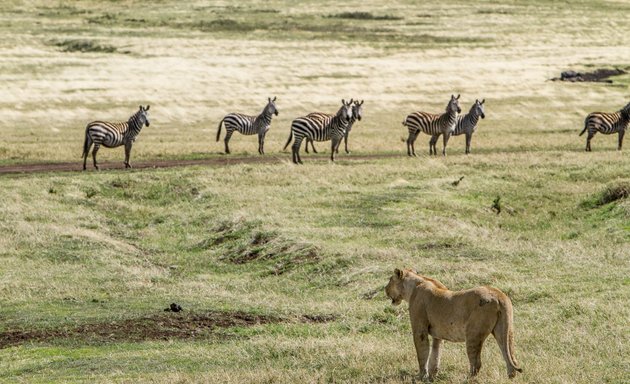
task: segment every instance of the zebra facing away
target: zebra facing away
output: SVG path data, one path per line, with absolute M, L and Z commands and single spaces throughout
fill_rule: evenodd
M 630 102 L 618 112 L 612 113 L 594 112 L 589 114 L 585 119 L 584 128 L 579 135 L 581 136 L 588 130 L 588 134 L 586 144 L 586 151 L 591 151 L 591 140 L 595 134 L 595 133 L 600 132 L 604 134 L 609 134 L 618 133 L 618 150 L 622 150 L 623 139 L 625 132 L 630 122 Z
M 432 136 L 435 135 L 439 136 L 443 134 L 443 155 L 446 156 L 446 146 L 451 134 L 455 128 L 457 120 L 457 116 L 461 111 L 459 104 L 460 94 L 456 98 L 453 94 L 446 108 L 445 114 L 432 114 L 424 112 L 415 112 L 408 115 L 402 124 L 408 127 L 409 136 L 406 141 L 408 156 L 416 156 L 414 143 L 421 131 Z M 437 154 L 435 143 L 430 142 L 430 155 Z
M 479 118 L 484 119 L 485 117 L 484 107 L 485 99 L 481 100 L 483 101 L 476 100 L 472 106 L 468 114 L 464 115 L 465 116 L 459 115 L 457 118 L 457 122 L 454 130 L 451 134 L 451 136 L 457 136 L 465 133 L 466 145 L 465 153 L 469 155 L 472 136 L 476 129 Z M 430 142 L 430 146 L 434 147 L 440 135 L 432 135 Z
M 119 122 L 115 123 L 100 121 L 93 121 L 86 126 L 85 137 L 83 152 L 83 170 L 86 170 L 86 162 L 90 149 L 94 143 L 92 154 L 94 168 L 99 169 L 96 159 L 97 153 L 101 145 L 110 148 L 118 147 L 124 144 L 125 148 L 125 159 L 124 163 L 126 168 L 131 168 L 130 159 L 130 154 L 133 143 L 145 124 L 148 128 L 150 124 L 148 113 L 149 105 L 145 108 L 141 105 L 136 113 L 129 118 L 127 122 Z
M 331 140 L 331 161 L 334 161 L 335 151 L 344 135 L 348 125 L 352 117 L 352 106 L 353 99 L 346 103 L 343 99 L 342 105 L 334 117 L 329 116 L 325 117 L 323 113 L 313 117 L 305 116 L 293 120 L 289 138 L 283 149 L 286 149 L 295 136 L 295 140 L 292 146 L 292 161 L 297 164 L 302 164 L 299 150 L 303 139 L 314 141 L 326 141 Z
M 230 152 L 228 143 L 234 131 L 237 131 L 244 135 L 258 135 L 258 150 L 259 154 L 264 155 L 264 139 L 266 134 L 270 127 L 272 115 L 278 115 L 278 111 L 275 104 L 276 96 L 272 99 L 268 97 L 268 103 L 260 114 L 256 116 L 245 115 L 238 113 L 231 113 L 225 116 L 220 122 L 218 126 L 218 130 L 216 140 L 218 142 L 220 138 L 222 124 L 225 125 L 226 133 L 224 140 L 225 146 L 225 153 L 229 154 Z
M 344 136 L 345 153 L 349 154 L 348 146 L 347 144 L 348 136 L 355 122 L 362 119 L 362 106 L 365 100 L 358 101 L 357 99 L 352 106 L 352 117 L 349 123 Z M 310 117 L 316 117 L 331 116 L 319 112 L 315 112 L 306 116 Z M 314 153 L 318 153 L 317 152 L 314 146 L 313 141 L 308 140 L 306 141 L 305 150 L 308 154 L 308 143 L 310 142 Z M 338 155 L 340 142 L 335 151 Z

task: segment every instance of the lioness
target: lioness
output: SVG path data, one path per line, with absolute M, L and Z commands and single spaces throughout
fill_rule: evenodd
M 409 303 L 409 311 L 415 347 L 421 375 L 432 380 L 438 371 L 440 360 L 440 348 L 443 340 L 455 342 L 465 342 L 470 365 L 470 375 L 474 376 L 479 372 L 481 365 L 481 351 L 483 343 L 488 335 L 492 333 L 500 348 L 507 366 L 508 377 L 513 378 L 517 371 L 522 372 L 518 365 L 514 356 L 512 305 L 508 296 L 494 287 L 480 287 L 459 291 L 451 291 L 439 281 L 419 275 L 415 271 L 395 269 L 385 290 L 393 305 L 399 305 L 403 299 Z M 433 339 L 431 355 L 429 360 L 429 334 Z

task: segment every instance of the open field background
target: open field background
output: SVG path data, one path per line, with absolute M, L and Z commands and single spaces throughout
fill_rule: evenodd
M 487 283 L 508 292 L 515 306 L 517 357 L 525 371 L 514 382 L 627 383 L 630 370 L 630 200 L 630 162 L 626 153 L 616 151 L 616 136 L 595 136 L 592 153 L 583 153 L 585 138 L 577 136 L 588 111 L 615 111 L 627 103 L 630 76 L 615 77 L 612 84 L 548 82 L 564 69 L 630 68 L 628 4 L 618 1 L 405 2 L 323 2 L 257 1 L 232 2 L 4 1 L 0 5 L 0 164 L 80 161 L 85 124 L 94 119 L 124 120 L 142 104 L 151 104 L 151 126 L 143 129 L 133 149 L 132 160 L 221 158 L 223 145 L 214 141 L 218 121 L 228 112 L 259 113 L 268 97 L 278 96 L 279 117 L 274 117 L 265 147 L 270 156 L 285 157 L 287 162 L 169 169 L 0 176 L 0 382 L 36 382 L 415 382 L 417 365 L 405 307 L 392 308 L 382 290 L 394 267 L 413 267 L 457 290 Z M 350 137 L 352 154 L 333 164 L 304 156 L 306 166 L 292 166 L 289 153 L 281 153 L 292 118 L 314 111 L 334 112 L 342 97 L 365 99 L 364 120 L 356 124 Z M 486 98 L 486 115 L 473 139 L 473 155 L 463 156 L 464 137 L 451 138 L 448 158 L 427 158 L 427 136 L 417 139 L 418 159 L 403 157 L 405 132 L 400 123 L 413 110 L 442 111 L 451 93 L 461 93 L 464 112 L 476 98 Z M 464 345 L 446 343 L 439 383 L 467 383 L 467 362 Z M 509 382 L 494 340 L 487 340 L 479 383 Z M 256 156 L 256 139 L 235 134 L 230 144 L 236 156 Z M 123 149 L 102 149 L 99 160 L 123 162 Z M 401 157 L 347 160 L 353 156 L 399 153 Z M 173 301 L 184 306 L 183 315 L 162 311 Z M 498 196 L 501 214 L 490 209 Z

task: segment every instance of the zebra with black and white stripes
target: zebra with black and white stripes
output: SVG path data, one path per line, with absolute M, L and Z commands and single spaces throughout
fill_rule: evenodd
M 617 112 L 612 113 L 596 112 L 590 113 L 585 120 L 585 125 L 579 136 L 583 135 L 587 131 L 586 151 L 591 151 L 591 140 L 596 133 L 600 132 L 604 134 L 609 134 L 618 133 L 618 150 L 622 150 L 623 138 L 626 130 L 630 122 L 630 102 L 626 106 Z
M 457 136 L 465 133 L 466 145 L 465 153 L 469 155 L 472 136 L 476 129 L 479 118 L 484 119 L 485 117 L 484 107 L 485 99 L 481 101 L 477 99 L 471 108 L 468 114 L 464 115 L 459 115 L 457 118 L 457 122 L 455 128 L 451 134 L 451 136 Z M 430 142 L 430 147 L 435 145 L 440 135 L 432 135 Z
M 362 106 L 365 100 L 358 101 L 357 99 L 352 106 L 352 117 L 345 132 L 344 136 L 345 152 L 349 154 L 348 146 L 347 144 L 348 136 L 355 122 L 362 119 Z M 313 112 L 306 116 L 310 117 L 321 118 L 331 117 L 334 115 L 330 115 L 318 112 Z M 308 143 L 310 143 L 314 153 L 317 153 L 313 143 L 314 142 L 307 139 L 306 141 L 305 150 L 308 154 Z M 338 155 L 339 151 L 340 142 L 335 149 L 335 151 Z
M 346 103 L 343 99 L 342 105 L 334 117 L 326 117 L 321 114 L 321 116 L 310 117 L 306 116 L 293 120 L 289 138 L 283 149 L 286 149 L 295 136 L 295 140 L 292 146 L 292 161 L 297 164 L 302 164 L 301 158 L 299 154 L 300 145 L 305 138 L 312 141 L 326 141 L 331 140 L 331 161 L 334 161 L 335 150 L 345 134 L 348 124 L 352 117 L 352 106 L 353 99 Z
M 435 135 L 439 136 L 443 134 L 443 155 L 446 156 L 446 146 L 451 134 L 455 128 L 457 120 L 458 113 L 462 113 L 458 103 L 460 96 L 459 94 L 456 98 L 453 94 L 446 108 L 445 114 L 434 114 L 423 112 L 415 112 L 408 115 L 402 124 L 408 127 L 409 136 L 406 141 L 408 156 L 416 156 L 415 151 L 415 141 L 421 131 L 432 136 Z M 437 154 L 435 143 L 430 142 L 430 155 Z
M 226 129 L 226 134 L 224 140 L 226 154 L 230 153 L 228 142 L 235 130 L 244 135 L 258 135 L 258 150 L 259 154 L 264 155 L 264 139 L 267 132 L 270 128 L 271 120 L 273 115 L 278 115 L 278 111 L 275 104 L 276 96 L 272 99 L 268 97 L 268 103 L 260 114 L 256 116 L 245 115 L 238 113 L 230 113 L 221 120 L 218 126 L 218 130 L 216 138 L 217 143 L 220 139 L 221 129 L 222 123 Z
M 150 106 L 144 108 L 141 104 L 138 111 L 129 118 L 127 122 L 118 122 L 114 123 L 102 121 L 93 121 L 86 126 L 83 153 L 83 170 L 86 170 L 86 163 L 90 148 L 94 145 L 92 152 L 93 162 L 94 167 L 99 170 L 96 159 L 97 153 L 101 145 L 108 148 L 112 148 L 125 145 L 125 159 L 124 163 L 126 168 L 131 168 L 130 159 L 130 154 L 133 143 L 140 132 L 144 125 L 149 126 L 150 124 L 148 113 Z

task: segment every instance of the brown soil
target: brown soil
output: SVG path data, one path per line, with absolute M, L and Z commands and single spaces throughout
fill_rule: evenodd
M 584 82 L 601 82 L 612 83 L 612 80 L 608 79 L 609 77 L 614 76 L 622 75 L 627 73 L 626 71 L 619 69 L 609 69 L 601 68 L 591 72 L 587 72 L 581 73 L 574 71 L 568 71 L 562 72 L 560 77 L 552 78 L 552 81 Z
M 281 157 L 275 156 L 229 157 L 214 158 L 189 160 L 158 160 L 135 162 L 132 164 L 135 169 L 181 167 L 198 165 L 211 166 L 224 166 L 236 164 L 271 163 L 281 163 L 290 161 L 290 154 Z M 21 164 L 0 166 L 0 175 L 5 174 L 36 173 L 63 172 L 82 171 L 82 164 L 79 160 L 78 162 L 50 163 Z M 341 157 L 336 161 L 359 160 L 371 160 L 381 158 L 386 158 L 399 157 L 402 155 L 371 155 L 353 156 Z M 120 169 L 124 169 L 122 162 L 103 162 L 99 164 L 101 170 Z M 305 163 L 313 161 L 329 161 L 328 156 L 312 156 L 304 159 Z M 87 172 L 95 172 L 94 168 L 88 167 Z
M 214 336 L 225 337 L 216 330 L 223 328 L 251 326 L 289 321 L 280 317 L 259 315 L 241 312 L 225 312 L 211 311 L 202 313 L 171 312 L 155 315 L 105 322 L 81 324 L 57 328 L 41 329 L 16 329 L 0 332 L 0 349 L 31 342 L 47 342 L 57 339 L 69 339 L 87 342 L 109 342 L 116 341 L 137 342 L 149 340 L 192 339 L 196 338 L 205 339 Z M 322 323 L 336 320 L 336 315 L 307 315 L 300 316 L 299 321 L 305 323 Z

